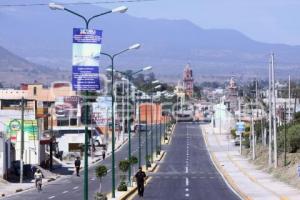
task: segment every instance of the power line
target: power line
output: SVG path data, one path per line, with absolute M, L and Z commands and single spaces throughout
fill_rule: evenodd
M 59 3 L 62 5 L 88 5 L 103 4 L 107 4 L 124 3 L 136 3 L 145 2 L 158 1 L 156 0 L 116 0 L 114 1 L 102 1 L 88 2 L 84 2 L 66 3 Z M 0 4 L 0 7 L 24 7 L 41 6 L 48 6 L 48 3 L 32 3 L 28 4 L 24 3 L 22 4 Z

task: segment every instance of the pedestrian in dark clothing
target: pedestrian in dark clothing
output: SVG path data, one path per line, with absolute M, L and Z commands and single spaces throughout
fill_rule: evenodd
M 137 184 L 138 191 L 138 195 L 141 197 L 143 197 L 144 191 L 144 186 L 146 175 L 144 171 L 142 171 L 142 167 L 139 167 L 139 171 L 137 172 L 135 176 Z
M 106 151 L 104 150 L 103 149 L 102 154 L 103 160 L 105 160 L 106 155 Z
M 76 158 L 74 165 L 75 163 L 76 175 L 79 176 L 79 173 L 81 162 L 79 157 L 77 157 L 77 160 Z

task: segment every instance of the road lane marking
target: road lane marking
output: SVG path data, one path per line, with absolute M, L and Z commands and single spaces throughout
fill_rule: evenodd
M 188 167 L 186 167 L 186 173 L 188 173 Z
M 189 188 L 186 188 L 185 191 L 188 192 L 189 190 Z
M 189 196 L 188 192 L 187 194 L 185 194 L 186 197 L 190 197 Z
M 189 180 L 186 176 L 186 186 L 189 186 Z
M 47 199 L 51 199 L 55 198 L 55 196 L 51 196 Z
M 64 194 L 69 192 L 67 190 L 62 192 Z
M 77 186 L 73 188 L 75 190 L 79 188 L 79 186 Z
M 96 179 L 94 178 L 89 179 L 92 181 L 93 181 Z

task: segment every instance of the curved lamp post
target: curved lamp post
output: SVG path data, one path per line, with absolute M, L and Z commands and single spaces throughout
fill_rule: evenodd
M 111 54 L 101 52 L 101 55 L 105 55 L 106 56 L 110 59 L 111 63 L 111 68 L 112 84 L 111 88 L 112 106 L 112 146 L 112 198 L 115 198 L 115 127 L 114 120 L 115 122 L 114 115 L 114 103 L 115 99 L 114 92 L 114 71 L 115 73 L 114 66 L 114 61 L 115 57 L 130 50 L 132 50 L 140 48 L 141 45 L 139 44 L 135 44 L 133 45 L 132 45 L 126 49 L 123 50 L 117 53 L 111 55 Z
M 128 9 L 127 7 L 123 6 L 118 7 L 108 11 L 95 15 L 89 18 L 87 18 L 80 14 L 69 9 L 64 7 L 63 5 L 54 3 L 49 3 L 49 8 L 53 10 L 59 10 L 66 11 L 83 19 L 84 20 L 86 29 L 89 29 L 89 24 L 92 20 L 96 18 L 110 13 L 114 13 L 118 12 L 121 13 L 125 13 Z M 88 118 L 88 114 L 87 99 L 84 99 L 84 105 L 86 106 L 84 114 L 85 130 L 85 134 L 84 163 L 84 200 L 88 200 L 88 139 L 89 141 L 88 134 L 88 128 L 87 124 Z M 88 91 L 84 92 L 87 96 L 88 92 Z M 135 46 L 131 46 L 130 48 L 135 48 Z M 113 191 L 113 196 L 114 194 L 114 189 Z M 112 170 L 114 171 L 114 167 Z
M 131 111 L 130 105 L 130 101 L 131 87 L 132 77 L 137 74 L 142 72 L 151 70 L 152 68 L 152 66 L 148 66 L 136 71 L 129 74 L 126 73 L 121 71 L 115 70 L 113 71 L 119 73 L 126 77 L 126 78 L 121 79 L 127 81 L 128 85 L 127 84 L 128 89 L 127 98 L 127 121 L 128 139 L 128 159 L 132 158 L 131 157 L 131 132 L 130 115 L 130 109 Z M 131 186 L 131 168 L 129 168 L 128 173 L 128 182 Z M 110 68 L 106 69 L 109 71 L 112 71 L 112 69 Z M 140 145 L 139 143 L 139 147 L 140 149 Z
M 151 151 L 151 161 L 153 164 L 153 149 L 154 151 L 153 144 L 153 92 L 157 89 L 161 88 L 161 85 L 158 85 L 154 87 L 151 93 L 151 119 L 151 143 L 150 147 Z M 156 81 L 152 81 L 152 84 L 156 84 L 159 83 L 159 80 L 154 80 Z M 157 131 L 156 133 L 156 142 L 157 140 Z M 156 146 L 156 153 L 157 151 L 157 144 Z

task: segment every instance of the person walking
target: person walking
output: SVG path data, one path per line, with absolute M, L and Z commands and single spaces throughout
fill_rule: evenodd
M 137 184 L 138 191 L 138 195 L 141 197 L 143 197 L 144 191 L 144 185 L 146 177 L 146 175 L 144 171 L 142 171 L 142 167 L 139 167 L 139 171 L 137 172 L 135 176 Z
M 74 163 L 76 171 L 76 175 L 79 176 L 79 173 L 81 162 L 79 157 L 78 156 Z
M 40 191 L 42 186 L 42 180 L 43 176 L 40 170 L 41 169 L 37 169 L 35 173 L 34 172 L 35 184 L 36 188 Z
M 102 152 L 102 156 L 103 160 L 105 160 L 106 154 L 106 152 L 103 148 Z

